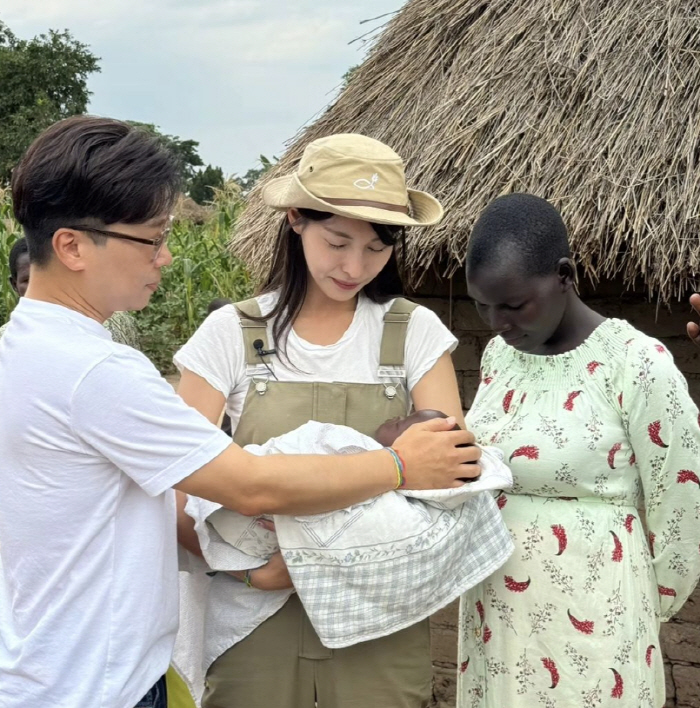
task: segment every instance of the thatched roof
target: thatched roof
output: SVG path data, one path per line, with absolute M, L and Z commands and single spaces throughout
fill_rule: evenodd
M 388 143 L 406 159 L 411 184 L 439 196 L 446 208 L 446 219 L 437 227 L 412 231 L 408 257 L 412 286 L 419 282 L 427 266 L 439 259 L 450 273 L 464 260 L 469 229 L 479 211 L 499 194 L 523 190 L 548 198 L 561 209 L 571 232 L 573 248 L 588 277 L 595 280 L 621 275 L 629 285 L 637 277 L 651 293 L 668 299 L 681 293 L 700 270 L 699 226 L 700 190 L 700 21 L 695 2 L 680 0 L 410 0 L 387 26 L 337 102 L 296 138 L 272 176 L 292 170 L 307 141 L 336 132 L 360 132 Z M 263 207 L 255 189 L 231 245 L 258 277 L 268 267 L 271 242 L 280 216 Z

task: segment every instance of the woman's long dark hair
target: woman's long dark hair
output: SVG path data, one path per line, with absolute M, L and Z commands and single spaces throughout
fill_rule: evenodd
M 279 229 L 274 247 L 274 255 L 269 275 L 258 294 L 279 292 L 279 298 L 272 310 L 266 316 L 254 317 L 241 311 L 242 316 L 255 321 L 266 322 L 271 318 L 275 319 L 272 330 L 274 348 L 288 361 L 286 346 L 287 335 L 305 300 L 308 284 L 308 272 L 300 236 L 294 230 L 294 226 L 304 226 L 310 221 L 324 221 L 336 215 L 299 207 L 300 218 L 291 225 L 286 214 Z M 363 292 L 372 302 L 383 303 L 403 294 L 402 267 L 399 260 L 405 253 L 405 227 L 370 223 L 381 242 L 388 246 L 394 246 L 391 257 L 377 277 L 364 287 Z

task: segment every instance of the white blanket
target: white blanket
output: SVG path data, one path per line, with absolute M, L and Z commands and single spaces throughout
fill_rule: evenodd
M 494 572 L 510 555 L 514 547 L 491 492 L 512 486 L 512 477 L 497 451 L 484 449 L 481 479 L 454 489 L 431 491 L 392 491 L 346 509 L 312 516 L 274 516 L 276 535 L 262 528 L 258 522 L 204 500 L 190 499 L 186 511 L 194 517 L 204 556 L 211 569 L 232 570 L 257 567 L 280 547 L 294 586 L 324 646 L 336 649 L 390 634 L 424 619 Z M 375 440 L 344 426 L 310 422 L 261 446 L 245 446 L 252 454 L 349 454 L 382 448 Z

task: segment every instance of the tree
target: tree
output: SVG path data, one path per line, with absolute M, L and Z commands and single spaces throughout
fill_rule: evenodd
M 343 74 L 342 79 L 341 92 L 346 89 L 360 67 L 360 65 L 355 65 L 351 67 Z
M 173 152 L 178 157 L 181 167 L 181 172 L 184 184 L 188 187 L 197 172 L 196 168 L 203 166 L 203 162 L 198 152 L 199 142 L 194 140 L 183 140 L 178 136 L 174 136 L 165 134 L 160 131 L 159 127 L 149 123 L 144 123 L 136 121 L 127 121 L 132 125 L 140 127 L 156 135 L 164 145 Z
M 210 202 L 214 199 L 214 189 L 221 189 L 225 183 L 223 171 L 220 167 L 214 167 L 208 164 L 205 169 L 198 172 L 194 175 L 190 182 L 189 195 L 193 200 L 199 204 L 204 204 Z
M 264 155 L 260 155 L 259 159 L 262 167 L 257 168 L 251 168 L 241 177 L 235 177 L 234 179 L 239 185 L 244 196 L 248 194 L 262 175 L 264 175 L 279 159 L 273 155 L 272 161 Z
M 87 88 L 87 80 L 90 74 L 100 71 L 97 57 L 90 52 L 88 46 L 76 41 L 67 31 L 59 32 L 52 30 L 30 40 L 19 40 L 4 23 L 0 22 L 0 120 L 0 184 L 9 180 L 12 169 L 28 146 L 39 133 L 53 123 L 69 116 L 85 112 L 91 92 Z

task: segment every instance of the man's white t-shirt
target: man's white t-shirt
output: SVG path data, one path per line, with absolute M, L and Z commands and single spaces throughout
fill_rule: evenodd
M 229 438 L 181 400 L 142 353 L 111 341 L 111 335 L 98 322 L 58 305 L 22 298 L 0 343 L 0 621 L 0 708 L 132 708 L 168 668 L 178 621 L 177 562 L 174 497 L 169 488 L 215 458 L 231 443 Z

